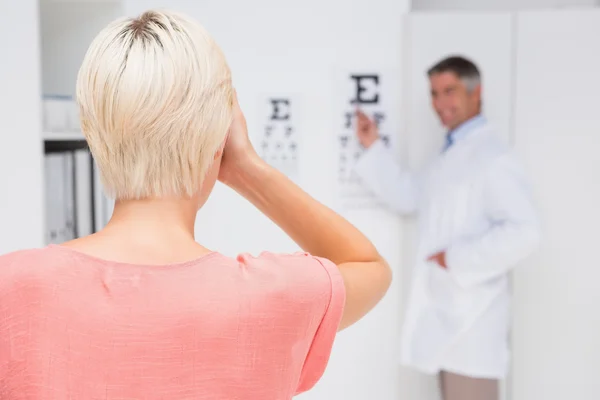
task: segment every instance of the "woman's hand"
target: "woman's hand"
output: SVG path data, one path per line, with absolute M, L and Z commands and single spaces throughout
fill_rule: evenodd
M 236 178 L 239 174 L 240 169 L 248 168 L 262 161 L 256 152 L 249 138 L 247 125 L 245 117 L 239 105 L 236 92 L 234 90 L 233 109 L 233 121 L 228 134 L 222 157 L 219 175 L 219 180 L 230 187 L 235 183 Z

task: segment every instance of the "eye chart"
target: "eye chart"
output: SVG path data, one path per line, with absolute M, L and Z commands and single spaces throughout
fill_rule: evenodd
M 354 172 L 353 167 L 365 150 L 358 141 L 356 133 L 356 110 L 360 108 L 378 127 L 379 135 L 390 151 L 394 151 L 397 144 L 395 139 L 399 129 L 398 119 L 399 107 L 399 71 L 393 69 L 383 70 L 377 70 L 370 71 L 343 71 L 336 74 L 335 100 L 336 104 L 335 126 L 337 130 L 338 168 L 338 201 L 343 209 L 367 209 L 383 207 L 383 203 L 373 194 Z
M 292 96 L 262 96 L 260 99 L 260 110 L 261 138 L 257 146 L 257 150 L 262 159 L 292 179 L 296 178 L 298 173 L 298 157 L 299 147 L 297 125 L 299 119 L 295 112 L 298 106 L 296 98 Z

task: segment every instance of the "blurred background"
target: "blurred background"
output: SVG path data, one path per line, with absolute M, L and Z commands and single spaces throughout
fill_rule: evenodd
M 414 246 L 414 223 L 389 212 L 346 173 L 358 149 L 352 139 L 352 99 L 362 78 L 366 92 L 375 91 L 381 98 L 369 110 L 383 116 L 383 132 L 402 164 L 417 169 L 439 149 L 445 134 L 431 108 L 427 68 L 446 55 L 459 54 L 474 60 L 483 73 L 484 113 L 518 152 L 532 181 L 545 232 L 541 249 L 512 273 L 513 311 L 511 374 L 503 386 L 503 400 L 596 400 L 600 398 L 600 271 L 596 256 L 600 210 L 600 111 L 600 2 L 596 0 L 310 0 L 299 1 L 245 0 L 0 0 L 0 253 L 61 242 L 99 230 L 110 216 L 112 204 L 104 195 L 80 129 L 74 97 L 77 72 L 90 41 L 109 22 L 122 15 L 134 16 L 151 7 L 169 8 L 190 14 L 204 25 L 222 47 L 228 59 L 253 141 L 261 154 L 319 200 L 341 212 L 368 235 L 395 269 L 394 287 L 371 315 L 339 336 L 323 380 L 304 399 L 318 400 L 407 399 L 438 400 L 437 381 L 398 366 L 398 344 Z M 295 251 L 297 247 L 270 222 L 229 189 L 219 184 L 197 219 L 198 241 L 231 256 L 244 251 Z M 282 125 L 273 114 L 291 113 Z M 258 233 L 249 229 L 258 223 L 264 228 Z

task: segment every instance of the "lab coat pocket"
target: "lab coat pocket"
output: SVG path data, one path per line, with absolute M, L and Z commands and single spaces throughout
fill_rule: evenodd
M 447 270 L 439 266 L 438 263 L 428 262 L 428 281 L 429 297 L 432 301 L 432 305 L 436 308 L 455 314 L 461 314 L 468 311 L 468 298 L 463 290 L 455 281 Z

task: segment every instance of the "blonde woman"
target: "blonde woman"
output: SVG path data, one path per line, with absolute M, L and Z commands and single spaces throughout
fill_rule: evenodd
M 222 52 L 201 26 L 186 16 L 166 11 L 150 11 L 135 19 L 122 19 L 109 25 L 93 41 L 80 69 L 77 85 L 83 131 L 100 169 L 105 189 L 117 199 L 111 221 L 98 233 L 63 244 L 17 252 L 0 257 L 0 399 L 24 399 L 211 399 L 287 399 L 314 386 L 324 372 L 336 332 L 358 321 L 382 299 L 390 283 L 390 269 L 367 238 L 344 219 L 316 201 L 258 157 L 248 138 L 247 128 L 231 82 L 230 71 Z M 306 252 L 288 255 L 265 252 L 255 257 L 246 253 L 231 259 L 194 241 L 195 216 L 209 196 L 217 179 L 236 190 L 282 228 Z M 234 234 L 236 226 L 208 227 L 204 229 L 230 229 Z

